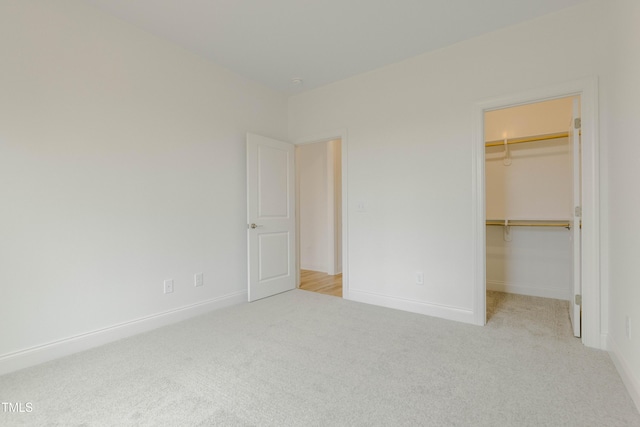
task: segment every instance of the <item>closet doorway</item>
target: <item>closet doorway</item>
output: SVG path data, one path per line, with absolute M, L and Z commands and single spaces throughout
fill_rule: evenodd
M 505 300 L 504 294 L 514 294 L 557 300 L 548 307 L 566 307 L 561 310 L 570 318 L 574 336 L 581 335 L 581 314 L 579 297 L 581 286 L 581 229 L 582 183 L 580 128 L 580 95 L 561 98 L 484 112 L 486 241 L 486 290 L 487 322 L 500 308 L 500 302 Z
M 341 297 L 343 296 L 342 275 L 342 142 L 339 138 L 328 141 L 296 145 L 296 166 L 298 235 L 299 285 L 300 289 Z

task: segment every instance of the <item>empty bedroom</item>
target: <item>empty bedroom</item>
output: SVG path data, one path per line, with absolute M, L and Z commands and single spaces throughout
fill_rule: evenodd
M 632 186 L 639 181 L 640 5 L 636 0 L 336 1 L 0 0 L 0 426 L 76 425 L 439 426 L 640 426 L 640 262 L 640 202 Z M 492 118 L 538 105 L 560 105 L 559 113 Z

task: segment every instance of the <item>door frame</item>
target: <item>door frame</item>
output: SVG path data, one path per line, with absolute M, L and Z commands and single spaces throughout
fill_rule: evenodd
M 581 102 L 582 130 L 582 220 L 583 227 L 582 242 L 582 341 L 584 345 L 602 349 L 606 348 L 606 309 L 602 304 L 602 296 L 600 241 L 600 188 L 598 100 L 598 83 L 596 77 L 592 77 L 482 101 L 475 105 L 473 121 L 475 126 L 472 148 L 472 196 L 472 223 L 474 282 L 474 323 L 480 325 L 486 324 L 486 231 L 484 122 L 485 112 L 489 111 L 573 96 L 580 96 Z M 603 295 L 607 296 L 607 288 Z
M 334 130 L 304 137 L 297 139 L 293 142 L 295 146 L 306 145 L 316 143 L 328 142 L 337 139 L 341 140 L 341 199 L 342 203 L 341 216 L 341 241 L 342 281 L 343 299 L 350 299 L 349 292 L 348 244 L 348 204 L 347 181 L 347 154 L 348 152 L 347 129 Z M 296 252 L 297 287 L 300 287 L 300 245 L 299 222 L 299 207 L 297 165 L 296 163 L 296 232 L 297 230 Z

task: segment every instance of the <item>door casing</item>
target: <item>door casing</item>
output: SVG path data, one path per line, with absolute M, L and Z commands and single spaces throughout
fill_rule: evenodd
M 601 332 L 607 329 L 607 314 L 601 298 L 602 284 L 600 276 L 601 267 L 600 246 L 600 193 L 598 104 L 597 100 L 598 86 L 596 77 L 592 77 L 479 102 L 475 105 L 474 114 L 475 131 L 472 140 L 472 175 L 475 179 L 472 184 L 472 223 L 474 287 L 474 323 L 480 325 L 486 324 L 486 278 L 485 181 L 484 114 L 488 111 L 572 96 L 580 96 L 582 121 L 582 222 L 583 226 L 582 245 L 582 342 L 587 346 L 602 349 L 606 349 L 606 335 Z

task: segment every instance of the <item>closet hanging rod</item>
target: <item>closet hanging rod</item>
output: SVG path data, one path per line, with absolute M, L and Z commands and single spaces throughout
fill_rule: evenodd
M 515 144 L 524 143 L 557 139 L 565 138 L 569 138 L 569 132 L 558 132 L 560 133 L 555 133 L 525 137 L 513 138 L 507 139 L 507 144 Z M 496 140 L 494 141 L 490 141 L 485 143 L 485 147 L 503 146 L 505 144 L 504 140 Z
M 547 223 L 535 222 L 513 222 L 509 221 L 507 225 L 508 227 L 514 226 L 537 227 L 560 227 L 570 229 L 571 225 L 569 222 L 551 222 Z M 505 222 L 495 221 L 486 221 L 486 226 L 505 226 Z

